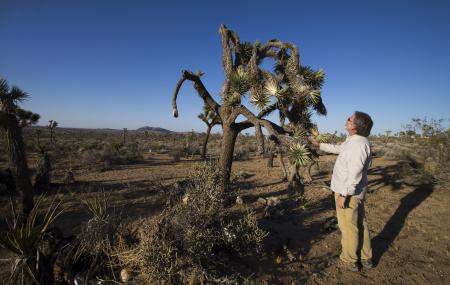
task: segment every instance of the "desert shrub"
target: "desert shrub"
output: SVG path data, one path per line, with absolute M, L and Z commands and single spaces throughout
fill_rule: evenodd
M 27 219 L 23 221 L 17 216 L 13 208 L 11 211 L 13 215 L 13 219 L 8 221 L 6 230 L 0 237 L 0 245 L 13 253 L 14 257 L 9 260 L 11 263 L 10 275 L 8 280 L 5 280 L 7 284 L 36 284 L 42 275 L 46 274 L 39 265 L 38 248 L 50 226 L 62 212 L 60 208 L 61 201 L 56 201 L 56 196 L 47 207 L 41 206 L 45 197 L 41 196 L 37 200 Z M 44 215 L 39 217 L 38 212 L 46 208 Z
M 171 157 L 171 162 L 179 162 L 182 156 L 184 156 L 184 151 L 181 149 L 173 149 L 175 150 L 171 150 L 169 153 L 170 159 Z
M 194 273 L 202 274 L 206 281 L 213 276 L 220 277 L 220 269 L 223 264 L 227 264 L 220 252 L 226 252 L 233 256 L 242 256 L 251 253 L 255 250 L 260 249 L 267 233 L 258 226 L 255 212 L 248 212 L 242 217 L 231 216 L 224 210 L 223 205 L 226 197 L 222 191 L 222 175 L 215 162 L 206 162 L 197 167 L 193 172 L 185 194 L 188 198 L 183 202 L 168 207 L 157 217 L 150 222 L 145 222 L 138 237 L 139 243 L 134 247 L 128 248 L 124 254 L 117 254 L 123 263 L 138 273 L 136 280 L 144 280 L 148 283 L 165 281 L 169 283 L 188 283 L 187 279 Z
M 245 147 L 239 147 L 235 149 L 234 154 L 234 160 L 247 160 L 249 159 L 250 151 Z

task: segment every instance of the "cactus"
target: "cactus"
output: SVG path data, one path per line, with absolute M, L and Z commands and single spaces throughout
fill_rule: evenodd
M 237 34 L 223 25 L 219 28 L 222 44 L 222 62 L 225 73 L 225 78 L 220 95 L 222 104 L 218 103 L 211 95 L 204 85 L 201 79 L 203 72 L 195 72 L 184 70 L 177 84 L 172 98 L 173 116 L 178 118 L 177 97 L 182 84 L 187 80 L 192 82 L 204 105 L 206 105 L 218 115 L 221 121 L 223 132 L 219 165 L 224 174 L 224 191 L 229 181 L 234 149 L 237 136 L 240 132 L 248 128 L 261 126 L 267 130 L 270 139 L 279 149 L 285 144 L 291 144 L 284 139 L 286 134 L 293 136 L 294 130 L 301 127 L 307 130 L 311 124 L 310 120 L 311 112 L 315 111 L 323 116 L 327 113 L 322 101 L 320 92 L 324 79 L 324 74 L 323 70 L 315 71 L 308 67 L 301 66 L 298 48 L 294 44 L 277 40 L 271 40 L 265 44 L 241 42 Z M 273 72 L 260 68 L 261 62 L 267 58 L 274 59 L 276 68 Z M 253 113 L 243 103 L 243 97 L 248 95 L 250 103 L 261 111 L 257 114 Z M 265 118 L 275 110 L 279 111 L 280 121 L 279 125 Z M 298 165 L 294 165 L 293 171 L 298 170 Z M 237 117 L 243 117 L 246 119 L 237 121 Z M 281 151 L 278 151 L 281 163 L 282 162 Z M 306 135 L 300 143 L 305 144 Z
M 25 221 L 33 207 L 33 190 L 31 182 L 27 163 L 25 147 L 22 134 L 22 127 L 36 123 L 39 119 L 40 115 L 22 109 L 17 105 L 26 99 L 29 95 L 16 87 L 10 88 L 6 80 L 0 77 L 0 128 L 2 132 L 6 137 L 10 168 L 12 169 L 13 174 L 16 185 L 16 189 L 20 192 L 22 201 L 22 214 Z

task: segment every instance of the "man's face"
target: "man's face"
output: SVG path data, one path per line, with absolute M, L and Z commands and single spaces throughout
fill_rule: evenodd
M 347 120 L 345 124 L 345 127 L 350 135 L 353 135 L 355 132 L 355 127 L 353 121 L 355 117 L 355 116 L 353 113 Z

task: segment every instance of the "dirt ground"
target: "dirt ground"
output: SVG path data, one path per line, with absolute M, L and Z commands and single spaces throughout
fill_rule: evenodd
M 375 157 L 369 176 L 370 192 L 367 196 L 366 211 L 373 244 L 375 268 L 357 273 L 344 270 L 337 263 L 340 246 L 340 232 L 332 225 L 335 213 L 332 195 L 327 186 L 331 178 L 331 167 L 335 156 L 321 156 L 320 170 L 314 171 L 313 182 L 304 189 L 308 201 L 304 208 L 296 203 L 278 217 L 264 217 L 264 205 L 258 202 L 258 198 L 276 197 L 282 201 L 288 201 L 287 184 L 281 180 L 282 173 L 275 160 L 274 168 L 267 168 L 265 160 L 255 157 L 233 163 L 233 172 L 241 177 L 238 194 L 243 198 L 244 204 L 233 206 L 232 211 L 243 211 L 249 207 L 255 209 L 259 216 L 261 226 L 270 232 L 266 245 L 268 252 L 259 259 L 250 258 L 241 260 L 243 271 L 254 284 L 450 284 L 450 220 L 446 217 L 450 216 L 450 184 L 448 180 L 431 183 L 393 181 L 392 177 L 396 170 L 397 162 Z M 135 220 L 138 216 L 150 216 L 160 212 L 165 202 L 164 191 L 175 183 L 188 177 L 191 170 L 199 160 L 195 158 L 172 162 L 169 156 L 155 153 L 145 155 L 143 161 L 134 165 L 116 166 L 110 171 L 76 171 L 77 185 L 57 187 L 67 209 L 56 224 L 63 228 L 66 235 L 75 234 L 88 217 L 79 197 L 88 197 L 103 189 L 111 193 L 111 209 Z M 61 183 L 63 173 L 56 170 L 53 175 L 55 184 Z M 6 200 L 1 198 L 1 216 L 7 215 Z M 284 244 L 295 257 L 290 260 L 283 248 Z M 8 256 L 1 248 L 1 256 Z M 4 230 L 3 221 L 0 227 Z

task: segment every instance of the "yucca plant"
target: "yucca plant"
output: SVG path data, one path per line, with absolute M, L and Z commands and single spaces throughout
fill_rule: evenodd
M 22 219 L 26 219 L 28 215 L 33 207 L 33 191 L 28 168 L 26 154 L 25 146 L 22 133 L 22 128 L 35 123 L 39 120 L 39 115 L 20 108 L 18 105 L 28 98 L 28 94 L 17 87 L 10 87 L 6 79 L 0 78 L 0 131 L 6 138 L 9 163 L 13 173 L 17 189 L 21 195 L 22 201 Z
M 21 223 L 19 217 L 12 207 L 13 216 L 12 220 L 7 220 L 7 229 L 5 233 L 0 236 L 0 245 L 14 254 L 14 257 L 10 258 L 11 264 L 10 276 L 6 284 L 27 284 L 38 283 L 39 275 L 39 268 L 36 267 L 38 252 L 38 245 L 47 229 L 64 210 L 60 208 L 61 201 L 56 201 L 56 196 L 51 202 L 42 218 L 42 222 L 38 222 L 38 213 L 42 207 L 41 205 L 45 196 L 41 196 L 36 202 L 25 222 Z
M 107 212 L 110 195 L 106 194 L 104 191 L 100 191 L 102 192 L 92 198 L 82 199 L 82 201 L 86 206 L 91 214 L 93 219 L 97 221 L 106 221 L 108 217 L 108 213 Z
M 293 143 L 290 147 L 288 153 L 288 157 L 291 163 L 297 166 L 305 166 L 306 164 L 310 159 L 310 152 L 306 145 L 299 143 Z

